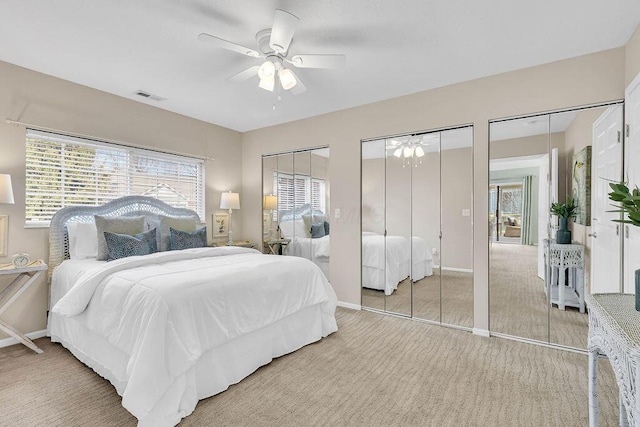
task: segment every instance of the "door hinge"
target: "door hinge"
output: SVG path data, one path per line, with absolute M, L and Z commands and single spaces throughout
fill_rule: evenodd
M 621 132 L 619 131 L 617 131 L 617 142 L 620 143 L 621 141 Z
M 439 239 L 442 239 L 442 231 L 440 231 L 439 234 Z
M 627 123 L 625 126 L 626 137 L 628 138 L 630 135 L 630 124 Z
M 627 224 L 625 227 L 625 237 L 628 238 L 629 238 L 629 227 Z
M 617 236 L 621 235 L 619 233 L 619 224 L 616 224 L 616 236 Z

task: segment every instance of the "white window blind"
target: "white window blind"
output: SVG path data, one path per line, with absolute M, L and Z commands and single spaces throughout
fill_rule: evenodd
M 172 206 L 193 209 L 204 219 L 204 160 L 169 154 L 47 132 L 27 128 L 26 141 L 26 226 L 46 225 L 58 210 L 67 206 L 84 205 L 97 206 L 119 197 L 130 195 L 143 195 L 157 198 Z
M 298 174 L 294 175 L 278 172 L 274 172 L 274 188 L 278 197 L 278 212 L 288 211 L 306 204 L 310 204 L 314 210 L 325 212 L 326 204 L 326 199 L 325 180 Z M 274 212 L 274 220 L 278 220 L 276 215 Z

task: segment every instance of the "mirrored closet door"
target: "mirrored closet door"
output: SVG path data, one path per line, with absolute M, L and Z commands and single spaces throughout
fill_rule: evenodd
M 471 328 L 473 323 L 472 244 L 472 163 L 473 127 L 467 127 L 411 134 L 365 141 L 362 146 L 362 307 L 373 309 L 439 323 Z
M 263 156 L 263 233 L 264 241 L 263 252 L 276 255 L 297 256 L 309 259 L 319 266 L 329 279 L 330 252 L 329 254 L 330 240 L 329 203 L 330 195 L 329 172 L 329 147 L 316 148 L 318 149 L 301 150 Z
M 492 333 L 583 349 L 587 344 L 588 324 L 584 296 L 603 280 L 591 276 L 592 262 L 607 261 L 619 265 L 620 236 L 616 234 L 607 194 L 609 180 L 619 181 L 622 176 L 622 144 L 617 140 L 622 130 L 622 103 L 613 103 L 594 107 L 578 108 L 552 113 L 490 122 L 489 233 L 490 255 L 490 329 Z M 563 221 L 551 212 L 553 203 L 570 204 L 573 199 L 576 206 L 574 218 L 568 220 L 569 238 L 561 231 L 561 238 L 557 239 Z M 604 264 L 594 271 L 611 275 L 612 269 Z M 610 292 L 618 292 L 619 279 L 606 281 L 614 284 Z

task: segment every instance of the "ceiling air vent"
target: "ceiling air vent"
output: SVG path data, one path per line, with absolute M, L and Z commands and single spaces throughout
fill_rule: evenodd
M 149 93 L 142 90 L 139 90 L 134 93 L 137 95 L 144 98 L 151 99 L 157 101 L 163 101 L 167 99 L 159 96 Z

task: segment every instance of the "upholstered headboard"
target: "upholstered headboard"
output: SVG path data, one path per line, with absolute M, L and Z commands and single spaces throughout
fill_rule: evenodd
M 200 218 L 196 212 L 183 208 L 175 208 L 155 198 L 143 196 L 126 196 L 109 202 L 100 206 L 74 206 L 60 209 L 53 217 L 50 223 L 49 238 L 48 283 L 50 283 L 53 270 L 64 260 L 69 258 L 67 223 L 89 223 L 94 222 L 94 215 L 113 216 L 145 216 L 145 224 L 155 224 L 159 223 L 158 215 L 175 217 L 194 218 L 200 223 Z

